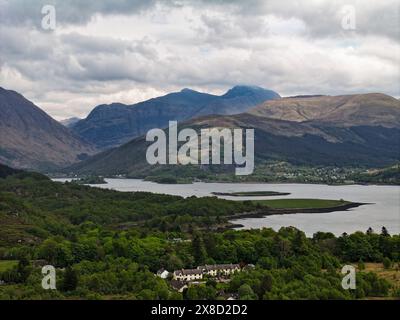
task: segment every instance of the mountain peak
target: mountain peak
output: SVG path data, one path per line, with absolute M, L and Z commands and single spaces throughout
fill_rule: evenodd
M 179 92 L 184 93 L 189 93 L 198 92 L 194 90 L 189 88 L 184 88 Z
M 204 93 L 188 88 L 184 88 L 178 93 L 185 95 L 191 96 L 191 95 L 195 96 L 202 95 L 209 95 L 205 93 Z
M 242 96 L 257 95 L 267 95 L 272 97 L 270 98 L 279 98 L 280 96 L 276 93 L 274 91 L 268 90 L 258 86 L 246 85 L 236 85 L 225 93 L 223 96 L 225 98 L 234 98 Z
M 280 98 L 278 94 L 274 92 L 260 88 L 248 86 L 237 86 L 230 91 L 230 95 L 226 96 L 222 96 L 196 91 L 186 87 L 181 90 L 134 104 L 129 106 L 119 106 L 115 104 L 111 107 L 103 106 L 98 106 L 89 114 L 87 118 L 74 125 L 72 129 L 75 133 L 98 146 L 99 148 L 104 149 L 120 145 L 128 141 L 144 134 L 150 129 L 166 127 L 169 120 L 183 121 L 200 116 L 212 114 L 235 114 L 242 113 L 268 100 Z

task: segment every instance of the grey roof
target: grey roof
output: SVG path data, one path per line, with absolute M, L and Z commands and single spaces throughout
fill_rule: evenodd
M 181 269 L 183 270 L 178 270 L 174 271 L 174 274 L 177 275 L 200 275 L 202 274 L 202 270 L 198 269 Z
M 172 279 L 170 283 L 171 285 L 174 289 L 179 290 L 187 286 L 187 284 L 188 283 L 179 281 L 173 280 Z
M 240 265 L 238 264 L 220 264 L 216 265 L 211 265 L 199 266 L 198 269 L 203 270 L 209 271 L 214 270 L 218 270 L 235 269 L 240 268 Z

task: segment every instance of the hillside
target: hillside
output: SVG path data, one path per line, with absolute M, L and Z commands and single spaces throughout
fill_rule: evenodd
M 352 178 L 363 183 L 383 184 L 391 183 L 399 185 L 400 183 L 400 166 L 398 163 L 397 165 L 391 166 L 386 168 L 371 170 L 361 173 L 357 175 Z
M 237 86 L 228 91 L 225 95 L 219 96 L 199 92 L 189 89 L 183 89 L 182 91 L 169 94 L 132 105 L 128 105 L 117 103 L 98 106 L 90 113 L 86 119 L 80 121 L 72 126 L 72 130 L 78 135 L 89 141 L 102 149 L 118 146 L 144 134 L 149 130 L 155 128 L 165 128 L 170 120 L 184 121 L 201 115 L 218 114 L 234 114 L 244 112 L 268 100 L 281 98 L 278 94 L 272 91 L 257 87 Z
M 275 300 L 284 297 L 292 299 L 353 299 L 398 297 L 398 282 L 395 277 L 398 257 L 399 235 L 389 235 L 385 227 L 380 235 L 371 230 L 336 237 L 331 233 L 318 232 L 310 239 L 303 232 L 292 227 L 283 227 L 278 231 L 269 228 L 260 230 L 223 230 L 230 225 L 229 219 L 253 212 L 268 215 L 289 210 L 293 213 L 304 207 L 308 212 L 313 208 L 319 211 L 336 209 L 346 201 L 323 199 L 288 199 L 257 201 L 232 201 L 209 197 L 183 197 L 139 192 L 121 192 L 27 177 L 11 176 L 0 180 L 0 300 L 35 299 L 48 300 L 61 299 L 66 300 L 159 299 L 183 300 L 227 299 L 227 295 L 248 299 L 243 294 L 243 284 L 247 284 L 253 294 L 249 298 Z M 176 282 L 156 276 L 157 271 L 162 268 L 170 271 L 195 268 L 210 262 L 214 264 L 239 264 L 244 268 L 229 277 L 215 277 L 199 285 L 193 285 L 182 293 L 177 291 Z M 347 263 L 358 264 L 357 277 L 357 290 L 343 290 L 342 284 L 341 266 Z M 42 290 L 42 265 L 55 266 L 57 274 L 57 290 Z M 374 269 L 363 272 L 360 266 L 366 261 L 369 269 L 374 262 Z
M 15 169 L 14 169 L 4 165 L 0 164 L 0 179 L 6 178 L 6 177 L 18 174 L 19 173 L 23 171 Z
M 69 165 L 95 153 L 95 148 L 71 132 L 17 92 L 6 90 L 0 87 L 0 162 L 18 168 L 45 170 L 52 169 Z
M 342 127 L 363 126 L 369 126 L 398 127 L 400 122 L 400 102 L 396 99 L 390 96 L 378 93 L 365 94 L 336 96 L 310 96 L 287 98 L 273 101 L 269 101 L 258 106 L 249 112 L 254 115 L 271 118 L 299 122 L 312 122 L 333 125 Z
M 305 99 L 309 101 L 310 111 L 304 106 L 305 113 L 313 115 L 319 121 L 300 121 L 300 116 L 292 117 L 291 121 L 271 118 L 267 117 L 261 112 L 263 107 L 258 107 L 249 113 L 229 116 L 207 116 L 195 119 L 181 124 L 182 127 L 203 128 L 210 127 L 255 128 L 255 147 L 256 165 L 268 161 L 283 161 L 296 165 L 319 166 L 352 166 L 381 167 L 391 165 L 399 160 L 400 121 L 397 116 L 398 106 L 386 103 L 389 99 L 384 95 L 377 95 L 382 98 L 382 104 L 376 99 L 374 103 L 379 107 L 369 108 L 370 102 L 366 103 L 364 119 L 370 120 L 349 122 L 344 126 L 345 120 L 337 122 L 326 116 L 322 122 L 322 116 L 317 117 L 317 106 L 321 101 L 322 97 L 296 98 L 296 100 Z M 148 166 L 145 157 L 146 149 L 149 144 L 145 141 L 143 136 L 122 146 L 97 155 L 67 170 L 76 173 L 111 175 L 125 175 L 135 177 L 145 177 L 163 174 L 169 172 L 176 176 L 201 176 L 201 172 L 216 173 L 233 168 L 196 166 L 185 167 L 181 166 Z M 357 114 L 365 105 L 349 104 L 346 108 L 346 114 Z M 369 95 L 358 96 L 357 101 L 368 100 Z M 373 113 L 378 108 L 383 117 L 373 117 L 377 112 Z M 320 106 L 320 110 L 325 108 Z
M 7 245 L 40 243 L 51 236 L 63 236 L 70 232 L 79 230 L 79 225 L 102 225 L 111 228 L 119 229 L 126 225 L 135 226 L 139 225 L 143 231 L 145 227 L 159 229 L 162 219 L 178 218 L 190 212 L 191 216 L 184 222 L 177 224 L 181 229 L 188 229 L 190 225 L 204 226 L 206 217 L 227 222 L 224 217 L 255 210 L 260 207 L 255 204 L 225 200 L 212 197 L 184 199 L 178 196 L 154 194 L 142 192 L 128 193 L 79 185 L 78 183 L 64 183 L 54 182 L 41 174 L 22 171 L 17 172 L 10 168 L 0 166 L 0 173 L 7 169 L 9 171 L 6 178 L 0 177 L 0 248 Z

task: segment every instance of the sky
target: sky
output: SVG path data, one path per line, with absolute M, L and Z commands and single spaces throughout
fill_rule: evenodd
M 217 94 L 222 94 L 235 85 L 255 85 L 274 90 L 283 96 L 306 94 L 326 94 L 331 95 L 378 92 L 400 97 L 400 0 L 309 0 L 305 1 L 285 0 L 106 0 L 79 1 L 75 0 L 0 0 L 0 86 L 20 93 L 58 120 L 76 116 L 84 117 L 97 105 L 115 102 L 131 104 L 185 88 Z M 55 18 L 44 9 L 50 4 L 55 10 Z

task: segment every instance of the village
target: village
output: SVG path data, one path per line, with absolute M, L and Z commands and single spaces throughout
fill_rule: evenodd
M 160 269 L 157 273 L 157 276 L 163 279 L 170 280 L 170 285 L 176 290 L 181 293 L 191 285 L 199 285 L 206 282 L 209 279 L 213 279 L 217 282 L 221 283 L 225 283 L 230 281 L 230 277 L 234 274 L 246 270 L 254 268 L 255 266 L 251 264 L 242 266 L 239 264 L 216 264 L 214 265 L 207 265 L 199 266 L 194 269 L 184 269 L 176 270 L 172 273 L 164 269 Z

